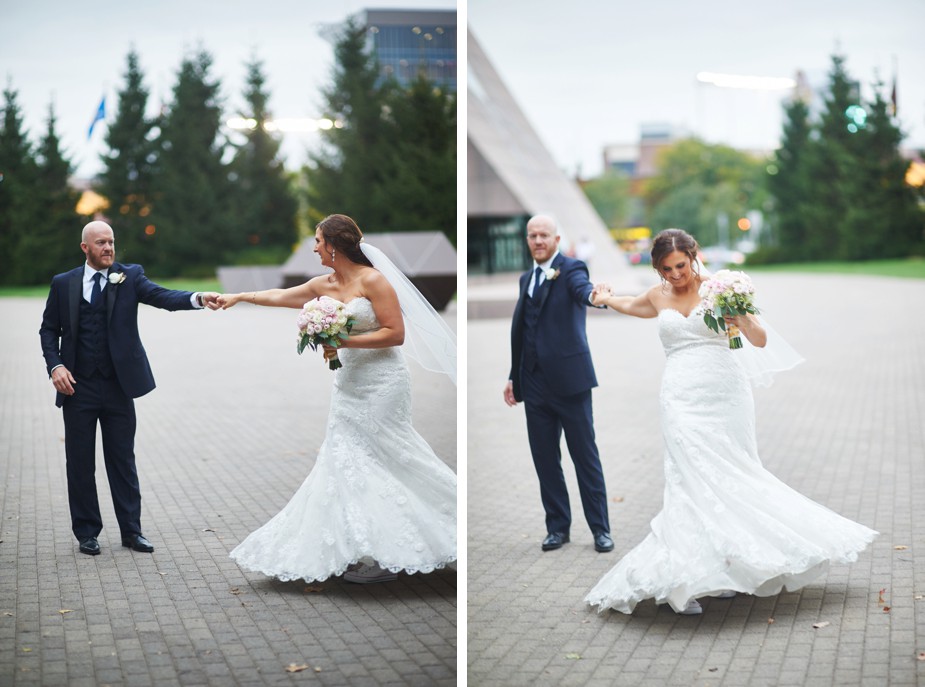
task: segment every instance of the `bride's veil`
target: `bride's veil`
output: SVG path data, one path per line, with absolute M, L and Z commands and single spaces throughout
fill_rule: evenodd
M 457 356 L 456 337 L 452 330 L 429 303 L 406 277 L 382 251 L 362 241 L 359 248 L 377 270 L 384 276 L 396 292 L 402 312 L 405 325 L 405 338 L 402 348 L 406 355 L 412 358 L 427 370 L 447 374 L 455 385 L 457 381 Z

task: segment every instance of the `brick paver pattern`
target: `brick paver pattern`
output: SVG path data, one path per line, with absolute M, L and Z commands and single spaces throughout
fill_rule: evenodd
M 79 554 L 69 525 L 62 421 L 41 357 L 38 332 L 44 300 L 33 298 L 0 299 L 0 568 L 0 685 L 451 685 L 456 683 L 456 572 L 451 567 L 428 575 L 404 575 L 389 584 L 354 585 L 335 578 L 321 583 L 281 582 L 240 570 L 227 552 L 284 506 L 310 470 L 324 435 L 332 377 L 319 353 L 297 356 L 294 311 L 239 306 L 228 312 L 169 313 L 141 306 L 140 328 L 159 387 L 136 402 L 138 421 L 136 452 L 143 501 L 142 526 L 157 550 L 149 555 L 122 548 L 98 446 L 97 476 L 104 524 L 99 557 Z M 456 470 L 456 388 L 445 377 L 425 372 L 411 363 L 415 426 L 443 460 Z M 309 667 L 301 672 L 286 672 L 290 664 Z
M 696 685 L 701 686 L 820 685 L 925 685 L 925 661 L 917 660 L 925 645 L 925 282 L 882 278 L 756 274 L 757 302 L 771 322 L 808 361 L 756 393 L 759 452 L 766 467 L 801 493 L 882 533 L 854 565 L 833 566 L 825 576 L 799 591 L 762 599 L 742 594 L 731 600 L 703 599 L 703 616 L 681 616 L 648 600 L 630 616 L 608 611 L 600 615 L 583 604 L 584 595 L 619 558 L 643 539 L 662 502 L 663 469 L 657 398 L 664 363 L 655 320 L 640 320 L 609 313 L 589 317 L 588 331 L 600 386 L 594 393 L 595 427 L 606 478 L 615 552 L 596 554 L 581 512 L 574 472 L 563 441 L 563 460 L 572 498 L 573 524 L 569 545 L 543 554 L 544 517 L 528 447 L 522 407 L 507 409 L 501 393 L 509 369 L 509 320 L 469 320 L 469 341 L 489 343 L 478 365 L 468 365 L 468 652 L 468 680 L 471 685 Z

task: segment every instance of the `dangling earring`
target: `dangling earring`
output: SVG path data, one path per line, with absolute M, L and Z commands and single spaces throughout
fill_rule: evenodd
M 336 249 L 332 248 L 331 253 L 331 259 L 333 263 L 335 260 L 335 250 Z

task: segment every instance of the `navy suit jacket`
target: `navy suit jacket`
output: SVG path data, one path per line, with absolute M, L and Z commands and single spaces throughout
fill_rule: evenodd
M 124 392 L 131 398 L 139 397 L 155 389 L 155 381 L 138 331 L 137 320 L 138 303 L 142 303 L 171 311 L 195 309 L 191 301 L 192 292 L 171 290 L 162 287 L 147 279 L 141 266 L 114 263 L 107 274 L 124 273 L 126 278 L 119 284 L 107 284 L 102 293 L 106 303 L 109 347 L 116 376 Z M 52 280 L 40 330 L 41 344 L 49 376 L 54 367 L 62 364 L 75 376 L 82 371 L 75 370 L 80 301 L 83 297 L 84 265 L 56 276 Z M 56 406 L 61 406 L 65 396 L 59 392 L 56 396 Z
M 591 306 L 589 296 L 593 289 L 585 262 L 564 256 L 560 253 L 553 261 L 551 267 L 560 271 L 555 279 L 547 279 L 533 296 L 541 299 L 537 330 L 536 348 L 539 365 L 552 388 L 561 396 L 570 396 L 596 387 L 597 383 L 586 334 L 586 308 Z M 521 367 L 523 348 L 524 326 L 523 310 L 529 284 L 535 274 L 532 269 L 520 277 L 520 294 L 514 313 L 511 338 L 512 350 L 512 366 L 510 374 L 515 400 L 522 401 Z

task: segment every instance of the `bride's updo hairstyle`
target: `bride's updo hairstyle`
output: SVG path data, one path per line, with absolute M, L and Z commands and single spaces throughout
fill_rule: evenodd
M 315 226 L 320 229 L 326 245 L 333 249 L 335 253 L 335 260 L 338 255 L 344 255 L 352 262 L 372 267 L 372 264 L 360 249 L 360 243 L 363 238 L 363 234 L 353 219 L 345 215 L 339 214 L 332 214 L 325 218 Z
M 677 251 L 686 255 L 691 260 L 691 269 L 698 277 L 700 264 L 698 257 L 699 247 L 695 238 L 681 229 L 671 228 L 660 232 L 654 237 L 651 253 L 651 264 L 664 282 L 664 277 L 661 269 L 663 260 L 673 252 Z

